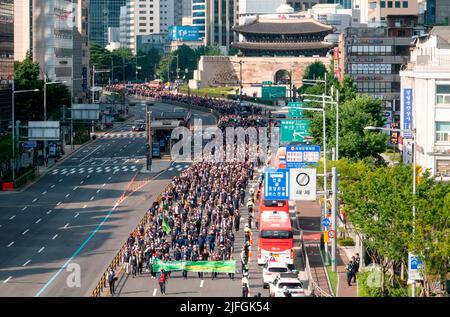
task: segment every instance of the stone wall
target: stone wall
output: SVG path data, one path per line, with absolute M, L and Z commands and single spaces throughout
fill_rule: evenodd
M 194 79 L 190 84 L 191 88 L 196 90 L 198 81 L 200 88 L 215 86 L 234 86 L 239 87 L 240 73 L 240 66 L 239 62 L 242 61 L 242 69 L 244 89 L 250 91 L 252 87 L 265 81 L 271 81 L 275 83 L 275 77 L 277 72 L 281 70 L 285 70 L 289 72 L 293 71 L 293 84 L 299 88 L 302 84 L 303 75 L 307 66 L 316 61 L 320 61 L 328 67 L 330 63 L 331 59 L 327 57 L 242 57 L 232 56 L 228 57 L 222 56 L 203 56 L 200 60 Z M 253 87 L 253 91 L 260 91 L 260 88 Z

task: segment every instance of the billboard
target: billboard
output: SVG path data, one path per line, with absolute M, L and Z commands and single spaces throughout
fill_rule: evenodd
M 199 41 L 199 30 L 197 27 L 193 26 L 172 26 L 170 27 L 169 28 L 169 41 Z
M 33 141 L 41 140 L 42 141 L 47 140 L 51 140 L 58 141 L 60 138 L 60 121 L 28 121 L 28 140 Z
M 410 88 L 405 88 L 404 91 L 404 96 L 403 103 L 404 101 L 403 116 L 403 129 L 407 130 L 411 130 L 412 128 L 412 112 L 413 102 L 412 89 Z M 409 132 L 404 132 L 402 136 L 406 139 L 411 139 L 412 137 L 411 133 Z
M 286 98 L 286 86 L 262 86 L 262 100 L 272 100 L 282 98 Z
M 72 119 L 75 120 L 99 120 L 100 109 L 100 105 L 96 104 L 73 104 L 72 107 Z

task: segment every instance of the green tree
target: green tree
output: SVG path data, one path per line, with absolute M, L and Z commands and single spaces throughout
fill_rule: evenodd
M 307 66 L 304 73 L 303 79 L 324 79 L 327 72 L 326 66 L 321 62 L 317 61 Z
M 138 66 L 142 68 L 138 71 L 138 79 L 143 80 L 147 79 L 147 81 L 154 79 L 156 67 L 155 66 L 159 64 L 161 58 L 159 53 L 157 49 L 153 48 L 146 52 L 138 52 L 138 56 L 142 56 L 144 57 L 138 59 Z
M 31 54 L 28 51 L 25 58 L 22 62 L 15 62 L 14 78 L 15 80 L 16 90 L 25 89 L 35 89 L 33 88 L 29 88 L 30 86 L 34 86 L 39 79 L 40 72 L 40 68 L 39 63 L 33 61 Z
M 379 264 L 381 269 L 381 296 L 388 296 L 386 274 L 390 273 L 389 285 L 394 286 L 395 269 L 399 264 L 404 263 L 408 252 L 408 243 L 412 228 L 412 219 L 411 214 L 413 198 L 412 193 L 412 169 L 404 164 L 392 167 L 381 167 L 373 169 L 358 169 L 363 172 L 349 182 L 340 183 L 340 198 L 344 203 L 345 210 L 356 232 L 364 236 L 364 243 L 373 262 Z
M 384 152 L 386 147 L 387 135 L 379 131 L 369 132 L 364 129 L 367 126 L 383 126 L 384 120 L 381 114 L 382 105 L 381 100 L 371 98 L 367 96 L 359 95 L 354 99 L 348 100 L 339 106 L 339 155 L 355 161 L 361 159 L 372 157 L 378 159 L 380 153 Z M 335 106 L 328 105 L 326 113 L 327 147 L 331 148 L 335 147 L 336 137 L 336 110 Z M 323 144 L 323 114 L 320 112 L 316 112 L 311 115 L 311 134 L 316 144 Z
M 450 255 L 450 183 L 446 182 L 436 182 L 427 172 L 421 177 L 422 181 L 417 185 L 416 208 L 415 234 L 411 234 L 409 246 L 412 252 L 420 256 L 424 265 L 422 273 L 424 280 L 424 287 L 421 295 L 429 298 L 436 289 L 432 286 L 436 281 L 444 285 L 447 279 L 446 277 Z

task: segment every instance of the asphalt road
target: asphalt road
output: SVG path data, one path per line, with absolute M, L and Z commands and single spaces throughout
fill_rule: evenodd
M 83 147 L 22 192 L 0 194 L 0 296 L 88 296 L 91 291 L 118 250 L 145 212 L 145 206 L 149 206 L 171 179 L 189 165 L 173 163 L 167 170 L 160 173 L 146 174 L 138 177 L 154 177 L 149 183 L 119 205 L 118 200 L 133 178 L 143 168 L 145 152 L 145 138 L 139 134 L 130 134 L 130 125 L 123 125 L 114 129 L 111 138 L 101 138 Z M 144 119 L 145 107 L 139 106 L 129 108 L 137 119 Z M 201 116 L 206 124 L 215 122 L 208 114 L 193 111 L 193 115 Z M 154 109 L 174 109 L 171 105 L 155 104 Z

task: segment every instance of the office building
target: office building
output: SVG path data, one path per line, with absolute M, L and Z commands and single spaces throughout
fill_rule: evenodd
M 125 5 L 126 0 L 90 0 L 89 9 L 89 18 L 90 40 L 103 46 L 104 48 L 108 43 L 108 27 L 120 27 L 120 7 Z
M 206 0 L 206 19 L 205 34 L 206 44 L 211 45 L 215 45 L 221 47 L 223 51 L 228 51 L 231 43 L 235 40 L 235 36 L 233 32 L 233 27 L 237 24 L 235 11 L 236 7 L 236 0 Z
M 40 78 L 46 78 L 52 81 L 66 81 L 66 85 L 71 89 L 72 82 L 73 68 L 74 30 L 75 23 L 73 6 L 73 2 L 69 0 L 50 0 L 46 1 L 32 0 L 15 0 L 14 15 L 21 17 L 20 22 L 14 24 L 15 41 L 14 46 L 15 53 L 14 58 L 19 61 L 23 60 L 27 52 L 31 52 L 34 61 L 39 63 L 41 71 Z
M 205 38 L 206 26 L 206 4 L 207 0 L 192 0 L 192 20 L 191 25 L 197 27 L 199 31 L 200 40 Z
M 0 132 L 7 130 L 11 120 L 12 98 L 12 89 L 11 85 L 14 73 L 14 5 L 13 0 L 0 0 Z
M 416 39 L 415 46 L 411 53 L 411 59 L 406 68 L 400 72 L 401 82 L 401 129 L 416 129 L 416 148 L 413 148 L 412 136 L 404 132 L 402 145 L 404 161 L 412 162 L 414 150 L 416 155 L 417 163 L 423 170 L 429 169 L 432 175 L 440 179 L 450 181 L 450 27 L 433 27 L 429 34 Z
M 387 16 L 392 15 L 412 15 L 419 16 L 419 3 L 423 2 L 420 0 L 368 0 L 367 19 L 368 24 L 369 22 L 369 26 L 387 26 Z
M 174 25 L 175 13 L 175 0 L 163 0 L 159 1 L 149 0 L 126 0 L 126 6 L 121 7 L 120 41 L 122 47 L 129 47 L 135 55 L 137 52 L 136 41 L 136 37 L 140 36 L 144 36 L 152 34 L 167 34 L 169 27 Z
M 74 0 L 75 17 L 73 35 L 74 36 L 73 43 L 73 97 L 75 102 L 80 103 L 84 103 L 88 101 L 89 90 L 91 85 L 89 68 L 90 60 L 89 31 L 89 0 Z
M 446 0 L 426 0 L 426 18 L 425 20 L 427 24 L 432 25 L 450 25 L 450 1 Z

